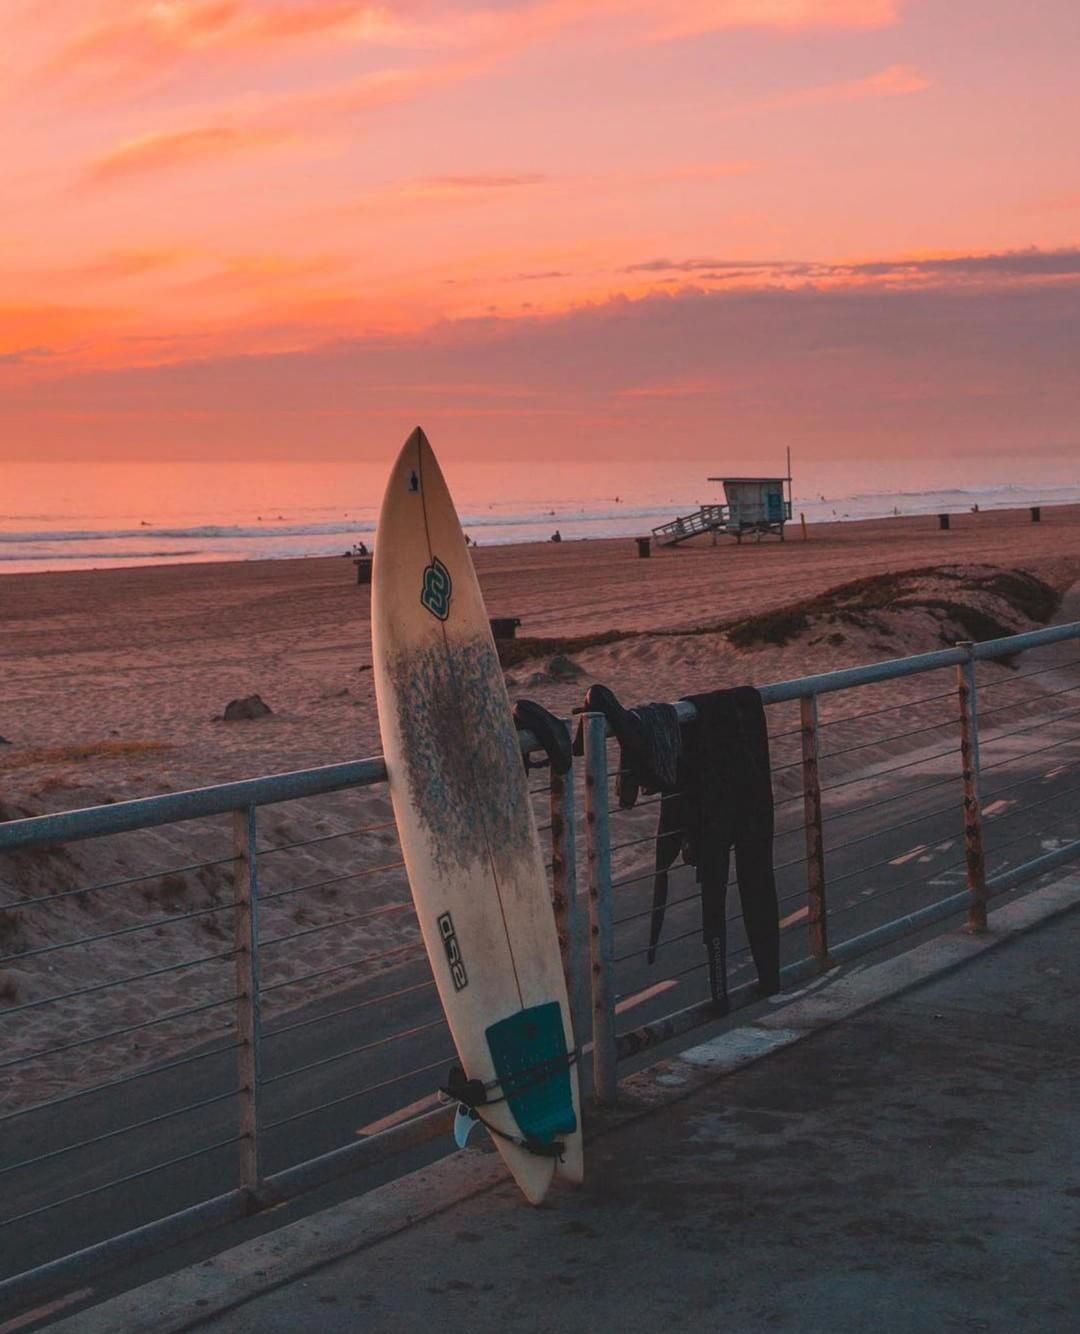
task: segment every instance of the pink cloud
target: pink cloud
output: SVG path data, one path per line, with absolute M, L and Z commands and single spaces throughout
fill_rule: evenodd
M 484 60 L 502 59 L 555 38 L 565 31 L 599 24 L 628 40 L 665 40 L 727 29 L 806 30 L 816 28 L 851 29 L 881 28 L 897 22 L 902 0 L 542 0 L 534 4 L 493 7 L 479 3 L 359 3 L 355 0 L 203 0 L 146 4 L 132 0 L 117 0 L 98 9 L 98 17 L 72 39 L 63 42 L 41 70 L 47 81 L 70 80 L 97 99 L 126 98 L 185 66 L 233 60 L 260 60 L 276 49 L 311 41 L 342 49 L 376 46 L 467 51 Z M 86 7 L 71 3 L 70 26 L 78 28 Z
M 291 137 L 283 132 L 252 128 L 233 128 L 222 126 L 206 126 L 196 128 L 150 134 L 133 139 L 98 157 L 90 167 L 89 178 L 99 182 L 111 181 L 200 162 L 204 162 L 280 145 Z
M 112 7 L 112 15 L 87 28 L 80 36 L 62 46 L 46 69 L 51 78 L 60 75 L 93 80 L 124 75 L 141 85 L 182 62 L 198 58 L 218 58 L 223 54 L 252 53 L 264 47 L 313 37 L 340 36 L 373 12 L 369 7 L 344 0 L 329 0 L 325 3 L 276 4 L 250 0 L 187 0 L 183 3 L 138 4 L 127 0 Z
M 507 435 L 482 423 L 496 412 L 511 426 L 523 457 L 535 446 L 549 459 L 576 457 L 586 424 L 606 415 L 614 424 L 588 440 L 599 456 L 654 458 L 660 440 L 670 455 L 705 456 L 716 447 L 717 433 L 765 449 L 794 441 L 827 457 L 885 449 L 918 456 L 943 449 L 983 460 L 989 451 L 1025 449 L 1025 467 L 1044 445 L 1073 440 L 1080 401 L 1070 337 L 1080 311 L 1080 285 L 1075 282 L 909 288 L 870 285 L 846 289 L 748 290 L 720 295 L 692 289 L 633 301 L 617 299 L 547 318 L 455 320 L 416 333 L 339 339 L 305 351 L 263 355 L 210 354 L 174 364 L 60 377 L 7 394 L 4 411 L 15 426 L 32 421 L 33 438 L 71 448 L 58 413 L 103 414 L 85 444 L 113 456 L 145 450 L 151 437 L 160 449 L 194 453 L 212 440 L 218 457 L 265 457 L 271 445 L 294 457 L 312 456 L 363 458 L 385 450 L 383 430 L 370 422 L 409 416 L 421 402 L 434 430 L 442 422 L 454 447 L 493 459 L 505 458 Z M 19 451 L 19 431 L 0 432 L 0 451 Z M 544 416 L 565 418 L 565 433 L 543 425 Z M 200 414 L 207 429 L 191 434 L 191 413 Z
M 655 11 L 656 25 L 649 34 L 656 40 L 668 40 L 735 28 L 761 28 L 785 31 L 797 31 L 815 28 L 872 29 L 890 26 L 899 20 L 902 0 L 676 0 L 678 2 L 645 4 L 639 7 Z
M 775 110 L 830 105 L 862 100 L 909 95 L 923 91 L 930 86 L 930 82 L 912 65 L 898 64 L 890 66 L 864 78 L 800 90 L 752 104 L 752 110 Z

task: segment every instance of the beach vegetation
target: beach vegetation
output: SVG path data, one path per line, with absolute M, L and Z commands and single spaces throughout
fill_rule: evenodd
M 0 758 L 0 773 L 38 765 L 68 763 L 80 763 L 96 759 L 124 758 L 131 756 L 142 757 L 167 751 L 173 748 L 171 743 L 156 739 L 133 739 L 129 740 L 105 740 L 51 747 L 32 747 L 15 751 Z
M 188 895 L 190 891 L 189 883 L 183 874 L 169 873 L 153 879 L 149 879 L 141 888 L 141 895 L 147 903 L 155 904 L 167 911 L 172 912 L 178 911 L 182 902 Z
M 866 577 L 840 585 L 808 599 L 727 625 L 726 636 L 736 649 L 787 644 L 816 624 L 847 625 L 893 639 L 898 631 L 888 616 L 899 612 L 925 612 L 939 622 L 941 643 L 948 645 L 965 638 L 978 642 L 1014 634 L 1023 622 L 1046 623 L 1061 601 L 1058 591 L 1027 571 L 984 567 L 946 566 L 921 568 Z M 952 593 L 945 597 L 943 583 Z
M 871 632 L 885 639 L 895 639 L 899 630 L 888 614 L 907 611 L 930 613 L 940 624 L 940 641 L 947 646 L 964 637 L 979 642 L 1016 633 L 1019 623 L 1045 624 L 1060 605 L 1060 592 L 1034 575 L 1021 569 L 958 565 L 925 567 L 864 577 L 837 586 L 821 594 L 746 618 L 645 631 L 610 629 L 573 637 L 523 637 L 495 642 L 504 670 L 541 657 L 564 656 L 637 638 L 691 637 L 724 634 L 734 648 L 783 647 L 820 625 L 832 627 L 826 641 L 835 647 L 846 641 L 841 625 Z M 943 596 L 942 583 L 955 592 L 951 597 Z
M 950 644 L 956 640 L 968 640 L 977 642 L 1006 637 L 1016 633 L 1015 628 L 1001 618 L 968 603 L 940 598 L 927 598 L 920 601 L 921 608 L 937 615 L 943 626 L 942 641 Z M 946 633 L 948 625 L 959 631 L 959 636 Z
M 28 944 L 22 914 L 12 909 L 0 910 L 0 950 L 5 954 L 17 954 L 22 952 L 26 949 Z
M 228 938 L 228 932 L 219 919 L 218 915 L 209 915 L 199 919 L 200 930 L 215 939 L 224 939 Z
M 585 649 L 600 647 L 627 639 L 640 636 L 640 631 L 622 631 L 613 629 L 579 636 L 549 637 L 522 637 L 495 641 L 501 666 L 505 669 L 542 657 L 569 657 Z
M 727 629 L 727 637 L 734 647 L 743 648 L 759 645 L 784 646 L 810 628 L 811 620 L 808 612 L 797 606 L 783 608 L 738 622 Z
M 1056 589 L 1042 580 L 1023 570 L 1005 570 L 999 569 L 980 575 L 977 580 L 980 590 L 1001 598 L 1032 621 L 1041 624 L 1048 622 L 1060 605 L 1061 595 Z

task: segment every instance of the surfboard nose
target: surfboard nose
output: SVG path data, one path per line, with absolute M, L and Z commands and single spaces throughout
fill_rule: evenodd
M 423 429 L 418 424 L 407 438 L 398 456 L 398 465 L 407 461 L 415 465 L 420 462 L 425 454 L 433 456 L 433 452 L 429 441 Z
M 403 488 L 407 493 L 417 494 L 432 485 L 445 484 L 435 454 L 425 433 L 420 426 L 416 426 L 406 439 L 392 468 L 388 491 L 400 492 Z

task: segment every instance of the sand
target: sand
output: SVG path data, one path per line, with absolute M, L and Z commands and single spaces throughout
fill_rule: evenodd
M 354 759 L 379 752 L 370 660 L 369 595 L 346 558 L 0 576 L 0 736 L 0 819 Z M 696 543 L 642 560 L 629 539 L 477 549 L 474 557 L 491 615 L 521 617 L 520 635 L 558 639 L 615 630 L 631 637 L 571 653 L 581 676 L 560 682 L 546 671 L 551 652 L 509 668 L 510 695 L 529 694 L 563 715 L 579 704 L 588 681 L 605 681 L 629 704 L 728 685 L 763 683 L 939 647 L 964 633 L 943 612 L 897 605 L 856 623 L 823 615 L 789 642 L 736 648 L 724 633 L 685 633 L 804 601 L 853 578 L 934 566 L 983 578 L 988 568 L 1027 570 L 1062 593 L 1080 581 L 1080 507 L 1061 507 L 1032 524 L 1026 511 L 960 515 L 946 533 L 929 517 L 813 526 L 805 543 L 793 524 L 787 541 Z M 0 1061 L 16 1061 L 0 1084 L 0 1106 L 24 1105 L 171 1055 L 196 1039 L 231 1031 L 230 1004 L 159 1024 L 162 1015 L 228 998 L 234 990 L 229 864 L 230 832 L 227 820 L 199 821 L 0 860 L 0 982 Z M 318 837 L 320 843 L 267 855 L 261 864 L 265 894 L 264 939 L 305 933 L 264 949 L 263 982 L 270 987 L 313 972 L 323 975 L 269 992 L 263 1016 L 271 1027 L 290 1008 L 371 972 L 390 970 L 419 952 L 387 796 L 383 788 L 272 808 L 260 816 L 260 842 L 267 847 Z M 916 678 L 822 701 L 837 773 L 869 775 L 892 756 L 942 742 L 930 732 L 898 739 L 896 732 L 953 725 L 952 674 Z M 986 685 L 1009 720 L 1035 717 L 1048 691 L 1075 681 L 1074 650 L 1043 659 L 1056 670 L 1021 682 L 1007 666 L 986 669 Z M 778 798 L 797 791 L 795 716 L 790 708 L 770 711 Z M 219 718 L 227 701 L 256 691 L 274 710 L 267 718 L 226 724 Z M 966 598 L 1020 631 L 1036 623 L 974 589 Z M 83 990 L 214 953 L 221 957 L 188 969 L 90 992 Z M 943 598 L 956 581 L 920 577 L 904 587 Z M 629 874 L 650 855 L 647 842 L 618 855 L 617 870 Z M 121 931 L 108 940 L 55 951 L 56 943 Z M 644 811 L 623 819 L 647 835 L 653 815 Z M 134 1022 L 148 1025 L 124 1038 L 96 1039 Z M 37 1003 L 73 990 L 84 993 L 50 1005 Z M 873 715 L 844 725 L 835 720 L 857 711 Z M 84 895 L 86 886 L 131 881 Z

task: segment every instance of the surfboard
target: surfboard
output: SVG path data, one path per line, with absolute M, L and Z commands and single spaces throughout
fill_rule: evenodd
M 512 1175 L 530 1202 L 541 1202 L 556 1172 L 579 1182 L 583 1172 L 579 1090 L 570 1013 L 546 871 L 510 705 L 481 592 L 450 493 L 424 431 L 417 427 L 403 446 L 389 477 L 376 534 L 372 590 L 373 671 L 383 748 L 403 856 L 426 950 L 472 1101 Z

